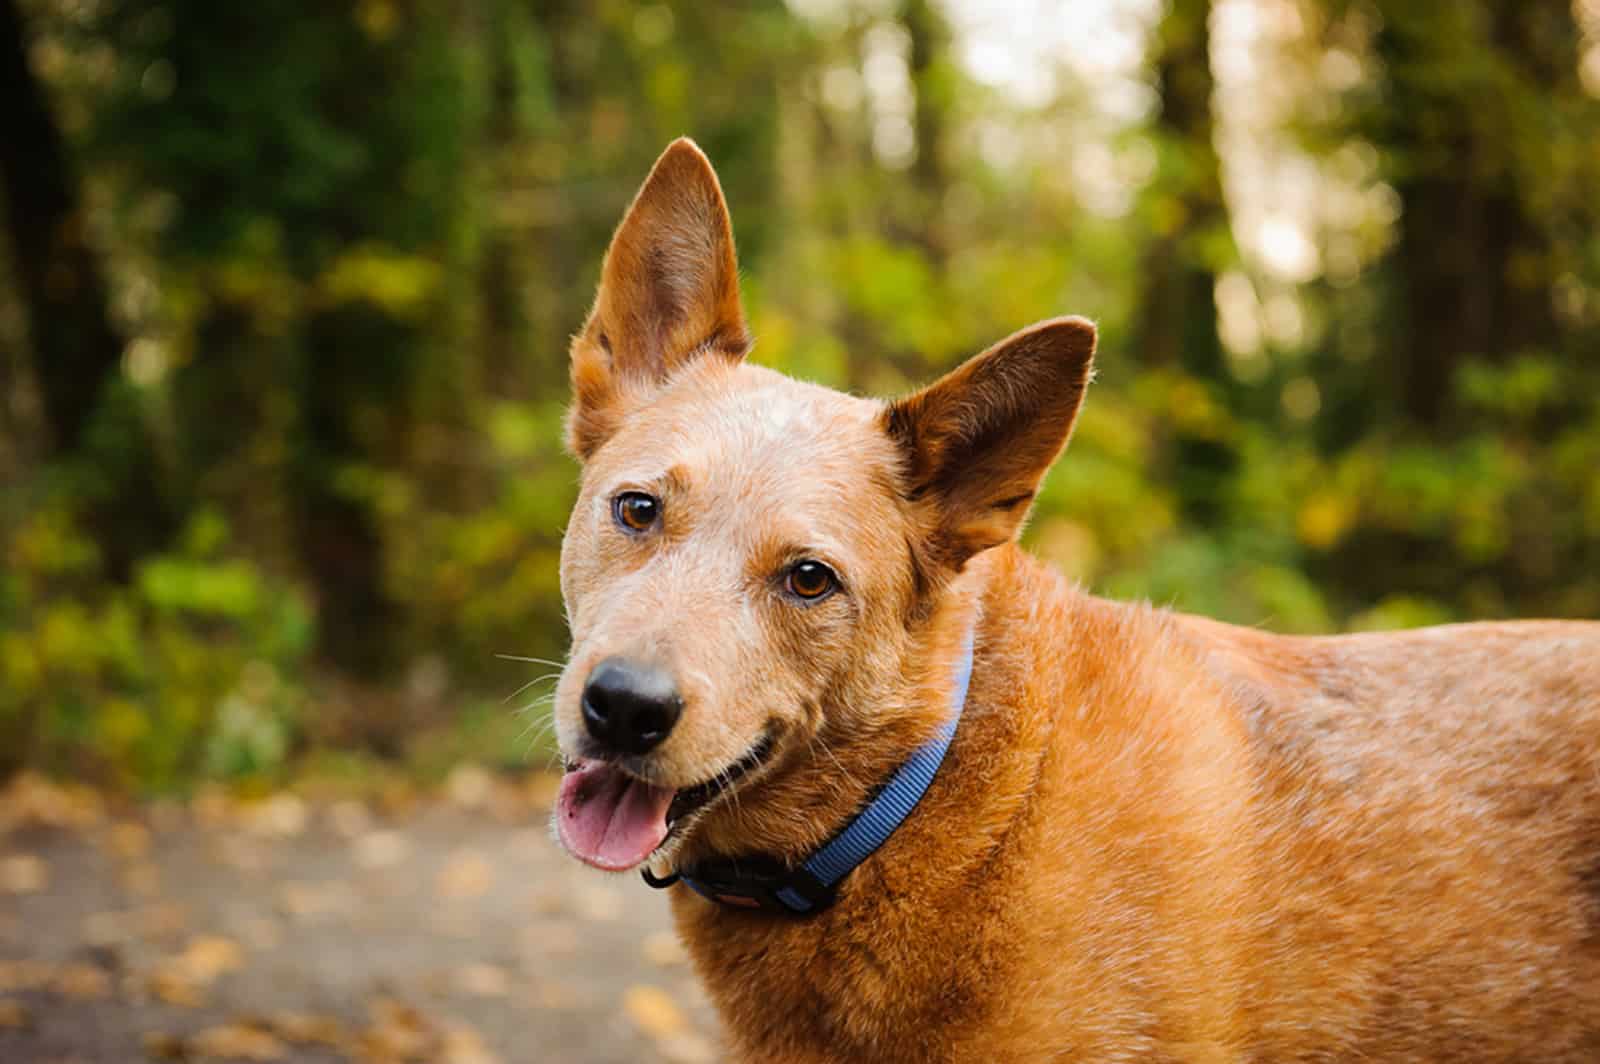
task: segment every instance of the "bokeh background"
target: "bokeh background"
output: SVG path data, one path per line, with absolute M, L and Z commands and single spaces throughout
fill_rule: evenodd
M 719 168 L 735 221 L 759 362 L 865 394 L 907 390 L 1029 321 L 1071 311 L 1101 323 L 1100 372 L 1068 456 L 1049 479 L 1026 538 L 1092 590 L 1300 633 L 1519 615 L 1600 616 L 1600 2 L 1568 0 L 748 0 L 648 4 L 598 0 L 277 0 L 0 0 L 0 558 L 0 777 L 27 770 L 11 802 L 47 824 L 89 799 L 46 776 L 126 795 L 229 803 L 329 779 L 350 792 L 484 794 L 545 764 L 547 673 L 565 650 L 556 554 L 577 471 L 559 445 L 567 339 L 583 320 L 607 237 L 657 152 L 678 134 L 695 136 Z

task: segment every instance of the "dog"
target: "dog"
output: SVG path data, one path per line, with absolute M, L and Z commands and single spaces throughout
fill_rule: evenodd
M 713 167 L 690 140 L 675 141 L 659 159 L 612 238 L 592 312 L 572 343 L 567 442 L 583 471 L 560 562 L 573 643 L 553 704 L 565 771 L 552 819 L 562 844 L 583 862 L 669 889 L 676 926 L 723 1020 L 733 1059 L 771 1064 L 853 1061 L 1600 1061 L 1600 623 L 1483 623 L 1335 637 L 1285 637 L 1085 593 L 1015 544 L 1041 480 L 1066 443 L 1090 379 L 1097 331 L 1082 317 L 1051 319 L 1012 335 L 918 393 L 888 402 L 842 394 L 751 364 L 729 216 Z

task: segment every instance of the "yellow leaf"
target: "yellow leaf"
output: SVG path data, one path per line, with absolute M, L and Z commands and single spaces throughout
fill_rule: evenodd
M 244 964 L 244 952 L 237 942 L 220 936 L 200 936 L 193 938 L 178 961 L 196 981 L 204 983 L 212 982 L 222 973 L 239 969 Z
M 34 855 L 13 855 L 0 860 L 0 891 L 13 894 L 35 893 L 45 889 L 49 882 L 49 869 L 45 861 Z
M 64 966 L 58 971 L 52 985 L 53 989 L 62 996 L 82 1000 L 105 998 L 112 988 L 110 978 L 104 970 L 94 965 L 85 963 L 72 963 Z
M 469 1028 L 458 1026 L 451 1029 L 445 1034 L 440 1051 L 440 1064 L 500 1064 L 500 1058 L 484 1044 L 481 1035 Z
M 106 846 L 114 856 L 124 859 L 137 859 L 147 855 L 151 847 L 151 836 L 149 831 L 144 825 L 130 821 L 123 821 L 112 825 L 106 838 Z
M 509 991 L 510 977 L 506 969 L 495 965 L 481 964 L 468 965 L 456 971 L 454 983 L 460 991 L 469 995 L 485 997 L 504 997 Z
M 687 955 L 676 935 L 668 931 L 651 933 L 643 940 L 642 947 L 645 958 L 651 963 L 660 967 L 668 967 L 680 965 L 687 961 Z
M 284 1059 L 287 1055 L 287 1046 L 269 1031 L 250 1024 L 235 1023 L 204 1029 L 188 1040 L 188 1049 L 198 1056 L 257 1062 L 269 1062 Z
M 712 1064 L 716 1059 L 716 1048 L 710 1041 L 702 1036 L 686 1032 L 661 1039 L 657 1044 L 657 1049 L 669 1064 Z
M 21 1030 L 31 1029 L 32 1024 L 32 1016 L 28 1009 L 20 1002 L 9 1000 L 0 1000 L 0 1029 Z
M 494 877 L 494 868 L 483 856 L 471 851 L 463 851 L 453 855 L 436 879 L 436 890 L 443 897 L 453 899 L 473 899 L 485 895 L 492 885 Z
M 657 1039 L 666 1038 L 687 1030 L 687 1021 L 681 1009 L 666 992 L 654 986 L 637 985 L 629 988 L 624 994 L 623 1007 L 630 1020 L 645 1034 Z
M 348 1034 L 342 1022 L 336 1016 L 298 1012 L 280 1012 L 267 1017 L 267 1023 L 277 1036 L 289 1043 L 330 1047 L 341 1047 L 347 1040 Z

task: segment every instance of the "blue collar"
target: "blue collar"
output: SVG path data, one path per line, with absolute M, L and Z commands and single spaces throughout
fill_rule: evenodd
M 949 749 L 965 704 L 973 663 L 974 633 L 968 629 L 955 672 L 951 716 L 937 735 L 911 755 L 871 800 L 839 833 L 798 867 L 788 868 L 773 858 L 712 859 L 661 879 L 652 875 L 647 868 L 641 871 L 647 885 L 665 889 L 679 880 L 704 897 L 727 906 L 795 915 L 812 915 L 832 905 L 840 882 L 879 848 L 909 816 L 931 784 Z

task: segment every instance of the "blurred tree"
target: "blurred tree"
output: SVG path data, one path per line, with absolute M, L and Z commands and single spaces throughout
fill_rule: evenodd
M 915 157 L 911 168 L 917 192 L 915 240 L 922 248 L 936 277 L 943 277 L 950 250 L 943 220 L 945 206 L 951 183 L 949 133 L 960 80 L 951 55 L 950 30 L 941 11 L 932 0 L 905 0 L 898 15 L 908 37 L 908 72 L 914 99 L 912 128 L 915 139 Z
M 1180 368 L 1196 376 L 1219 382 L 1226 378 L 1214 295 L 1218 265 L 1229 240 L 1212 112 L 1213 80 L 1210 67 L 1210 0 L 1171 0 L 1156 29 L 1152 59 L 1160 112 L 1154 129 L 1158 158 L 1156 178 L 1146 191 L 1153 235 L 1145 250 L 1141 271 L 1144 289 L 1131 349 L 1145 364 Z
M 391 675 L 406 651 L 404 619 L 388 586 L 387 543 L 378 513 L 397 469 L 428 462 L 438 434 L 425 426 L 458 418 L 461 381 L 453 268 L 460 247 L 464 144 L 471 131 L 460 54 L 450 19 L 429 9 L 379 0 L 350 9 L 311 2 L 272 9 L 184 0 L 130 0 L 107 11 L 102 31 L 120 43 L 126 77 L 96 127 L 92 150 L 132 171 L 128 192 L 136 203 L 160 194 L 176 206 L 159 239 L 171 287 L 182 292 L 180 342 L 169 386 L 177 402 L 187 494 L 232 513 L 260 553 L 286 567 L 294 554 L 318 598 L 324 659 L 363 676 Z
M 1593 231 L 1597 207 L 1593 164 L 1581 165 L 1584 131 L 1564 119 L 1586 107 L 1578 72 L 1580 36 L 1570 0 L 1380 0 L 1376 51 L 1387 77 L 1387 97 L 1368 114 L 1367 130 L 1386 155 L 1402 207 L 1393 262 L 1403 410 L 1416 424 L 1442 434 L 1460 411 L 1455 392 L 1458 370 L 1472 359 L 1506 360 L 1524 352 L 1549 350 L 1561 339 L 1552 296 L 1557 278 L 1573 269 L 1581 250 L 1571 246 L 1570 235 Z
M 105 284 L 89 240 L 76 182 L 44 91 L 32 75 L 27 58 L 28 38 L 14 0 L 0 0 L 0 93 L 9 103 L 0 113 L 0 175 L 4 178 L 15 266 L 21 279 L 45 412 L 59 448 L 70 453 L 80 447 L 103 390 L 119 373 L 123 343 L 109 319 Z
M 1145 208 L 1152 230 L 1141 260 L 1141 292 L 1130 344 L 1131 353 L 1146 366 L 1166 371 L 1181 390 L 1209 392 L 1209 403 L 1226 403 L 1233 382 L 1223 357 L 1215 295 L 1217 276 L 1231 249 L 1212 111 L 1213 82 L 1209 30 L 1211 0 L 1171 0 L 1155 29 L 1152 60 L 1159 110 L 1152 134 L 1157 154 L 1156 176 L 1145 192 Z M 1214 417 L 1174 418 L 1163 427 L 1169 444 L 1170 477 L 1186 514 L 1200 524 L 1216 521 L 1239 458 Z
M 57 455 L 74 461 L 97 544 L 110 576 L 125 581 L 137 557 L 161 546 L 174 527 L 160 480 L 154 447 L 136 403 L 121 375 L 124 341 L 111 320 L 105 279 L 93 247 L 76 177 L 46 93 L 28 66 L 29 37 L 15 0 L 0 0 L 0 97 L 8 101 L 0 111 L 0 179 L 4 183 L 10 235 L 33 354 L 32 367 Z
M 1224 7 L 1196 0 L 1105 13 L 1128 48 L 1025 46 L 982 5 L 913 0 L 584 3 L 579 0 L 370 0 L 233 5 L 187 0 L 0 0 L 1 160 L 12 238 L 4 273 L 32 312 L 42 277 L 75 276 L 28 352 L 40 387 L 15 388 L 0 427 L 0 548 L 0 757 L 166 786 L 190 773 L 268 770 L 306 742 L 362 740 L 394 750 L 475 693 L 520 683 L 496 653 L 558 657 L 565 643 L 557 557 L 576 477 L 560 445 L 567 339 L 583 318 L 610 231 L 663 143 L 689 133 L 716 161 L 734 216 L 757 360 L 797 375 L 875 395 L 912 387 L 1019 325 L 1058 313 L 1088 312 L 1102 324 L 1102 372 L 1067 457 L 1043 487 L 1028 536 L 1039 551 L 1092 588 L 1305 632 L 1514 613 L 1600 614 L 1600 102 L 1575 82 L 1577 36 L 1565 0 L 1247 0 Z M 1276 218 L 1320 245 L 1303 283 L 1235 249 L 1221 191 L 1218 128 L 1259 131 L 1229 179 L 1284 181 L 1266 192 Z M 1319 108 L 1294 146 L 1267 128 L 1300 99 Z M 0 290 L 0 343 L 32 330 Z M 167 511 L 179 534 L 141 532 Z M 1142 117 L 1140 81 L 1159 107 Z

